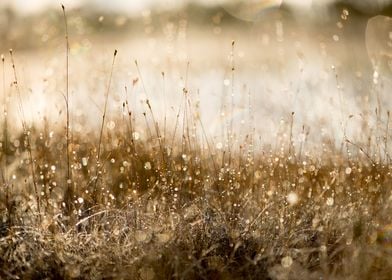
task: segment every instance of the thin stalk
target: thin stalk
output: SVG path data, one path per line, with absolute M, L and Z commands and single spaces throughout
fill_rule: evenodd
M 166 146 L 166 132 L 167 114 L 167 108 L 166 91 L 165 73 L 166 72 L 162 72 L 163 89 L 163 104 L 164 120 L 163 137 L 163 145 Z
M 102 141 L 103 133 L 106 117 L 108 100 L 109 99 L 109 95 L 113 73 L 114 66 L 117 53 L 117 50 L 115 50 L 114 53 L 111 68 L 109 79 L 106 92 L 105 95 L 105 99 L 104 108 L 102 116 L 102 121 L 100 130 L 98 146 L 97 155 L 97 164 L 95 180 L 94 186 L 94 190 L 95 196 L 94 194 L 94 199 L 96 199 L 97 189 L 97 184 L 99 179 L 99 175 L 101 154 Z
M 4 163 L 5 161 L 4 168 L 4 184 L 7 185 L 7 153 L 8 145 L 8 127 L 7 108 L 7 100 L 5 82 L 5 58 L 3 54 L 1 56 L 2 63 L 3 85 L 3 104 L 4 124 L 4 129 L 3 134 L 4 132 L 3 138 L 4 144 L 4 148 L 3 152 L 4 156 Z
M 183 103 L 183 101 L 180 102 L 180 103 L 176 117 L 176 120 L 173 133 L 171 141 L 170 154 L 172 154 L 175 140 L 175 138 L 179 124 L 179 118 L 180 116 Z M 183 97 L 184 99 L 184 96 Z
M 291 113 L 290 128 L 290 133 L 289 138 L 290 136 L 289 143 L 289 156 L 291 156 L 292 154 L 293 151 L 294 153 L 293 155 L 296 156 L 295 155 L 295 151 L 292 150 L 294 150 L 293 135 L 294 116 L 296 114 L 293 112 Z
M 64 24 L 65 28 L 66 53 L 66 93 L 65 97 L 66 107 L 66 151 L 67 173 L 67 186 L 68 200 L 71 201 L 73 200 L 74 192 L 72 184 L 72 174 L 70 160 L 70 148 L 71 144 L 70 131 L 70 109 L 69 86 L 69 37 L 67 19 L 64 5 L 61 5 L 63 13 Z M 68 205 L 68 211 L 72 210 Z
M 301 138 L 299 150 L 298 155 L 298 159 L 301 160 L 303 146 L 305 141 L 305 125 L 302 125 L 302 129 Z
M 10 54 L 14 77 L 14 81 L 13 83 L 16 89 L 18 100 L 18 105 L 19 111 L 21 115 L 23 134 L 24 133 L 26 141 L 26 148 L 28 152 L 30 162 L 30 166 L 33 184 L 36 200 L 37 204 L 37 208 L 39 217 L 39 221 L 41 222 L 41 211 L 40 198 L 37 185 L 35 171 L 34 160 L 31 145 L 30 133 L 28 129 L 25 117 L 21 94 L 18 82 L 17 73 L 13 55 L 13 51 L 14 50 L 10 49 Z
M 126 107 L 126 112 L 128 116 L 128 121 L 126 122 L 128 130 L 128 135 L 130 135 L 131 139 L 132 152 L 135 153 L 136 148 L 135 150 L 134 136 L 134 132 L 133 128 L 134 126 L 132 120 L 132 112 L 130 109 L 128 99 L 128 89 L 125 85 L 125 101 L 123 105 L 124 109 L 124 111 Z
M 3 104 L 4 122 L 3 139 L 4 143 L 3 154 L 3 166 L 4 170 L 3 177 L 3 185 L 5 189 L 5 201 L 8 212 L 8 217 L 9 229 L 12 225 L 12 210 L 10 206 L 9 200 L 9 196 L 8 173 L 7 167 L 8 163 L 8 159 L 7 155 L 8 151 L 8 126 L 7 107 L 8 103 L 6 91 L 5 80 L 5 58 L 3 54 L 1 56 L 2 63 L 3 89 Z
M 235 91 L 234 85 L 235 79 L 234 81 L 235 75 L 235 63 L 234 54 L 235 46 L 235 42 L 233 39 L 232 43 L 231 48 L 232 46 L 231 53 L 231 106 L 230 119 L 230 123 L 228 135 L 228 141 L 229 157 L 228 162 L 230 167 L 231 166 L 232 150 L 231 152 L 232 146 L 232 141 L 234 136 L 233 133 L 234 104 L 234 89 Z
M 186 144 L 187 136 L 189 140 L 189 133 L 188 114 L 188 109 L 187 105 L 188 97 L 188 82 L 189 68 L 190 64 L 188 61 L 187 65 L 185 78 L 185 82 L 183 90 L 184 100 L 184 107 L 183 122 L 181 146 L 181 153 L 184 154 L 186 153 L 186 148 L 187 150 Z M 188 147 L 190 150 L 190 143 L 188 140 Z
M 137 60 L 135 60 L 135 64 L 138 72 L 139 77 L 141 81 L 144 92 L 145 93 L 147 98 L 146 103 L 149 109 L 150 115 L 151 113 L 152 120 L 154 124 L 155 132 L 158 139 L 158 142 L 159 144 L 162 157 L 162 161 L 164 165 L 165 166 L 166 166 L 165 159 L 165 153 L 163 148 L 162 141 L 160 133 L 160 131 L 158 123 L 155 118 L 150 101 L 150 99 L 147 91 L 146 88 L 143 77 L 141 74 L 141 73 Z
M 151 140 L 153 138 L 149 123 L 148 121 L 146 112 L 143 112 L 143 114 L 145 122 L 147 129 L 147 139 Z
M 345 139 L 345 143 L 346 142 L 354 146 L 355 147 L 365 155 L 372 164 L 374 166 L 378 165 L 377 164 L 376 161 L 374 161 L 369 153 L 364 150 L 361 146 L 355 143 L 348 139 Z
M 209 153 L 210 158 L 213 165 L 213 166 L 215 173 L 216 177 L 218 174 L 218 168 L 217 168 L 215 160 L 213 155 L 211 146 L 209 141 L 208 138 L 205 128 L 201 119 L 202 118 L 198 118 L 200 125 L 201 129 L 202 127 L 202 132 L 207 145 L 207 146 Z
M 390 118 L 390 112 L 388 109 L 387 114 L 387 118 L 386 129 L 384 143 L 384 151 L 386 160 L 389 165 L 389 155 L 388 148 L 389 134 Z

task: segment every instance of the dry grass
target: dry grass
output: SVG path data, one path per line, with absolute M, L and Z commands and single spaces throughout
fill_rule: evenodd
M 180 108 L 176 109 L 173 125 L 167 124 L 166 111 L 163 119 L 157 118 L 153 100 L 148 98 L 141 105 L 145 113 L 138 115 L 127 99 L 123 100 L 123 115 L 113 120 L 117 127 L 108 131 L 105 121 L 110 85 L 106 87 L 103 114 L 95 117 L 102 121 L 99 132 L 76 133 L 69 124 L 73 113 L 68 103 L 68 46 L 67 42 L 66 118 L 62 124 L 29 125 L 23 118 L 23 131 L 12 135 L 7 129 L 11 120 L 5 117 L 2 147 L 2 185 L 0 192 L 0 279 L 268 279 L 388 279 L 392 273 L 392 167 L 389 154 L 389 111 L 385 120 L 377 109 L 373 129 L 368 118 L 364 120 L 362 141 L 349 139 L 338 140 L 326 137 L 319 143 L 310 145 L 304 137 L 300 143 L 294 142 L 295 113 L 291 114 L 271 146 L 259 141 L 251 124 L 246 134 L 237 133 L 234 123 L 222 124 L 226 138 L 218 145 L 206 132 L 185 82 Z M 147 95 L 139 66 L 136 61 L 139 78 L 133 84 L 141 83 Z M 232 57 L 232 84 L 235 79 L 235 62 Z M 249 108 L 249 124 L 254 116 Z M 15 73 L 15 86 L 21 99 Z M 113 68 L 106 77 L 111 81 Z M 308 135 L 304 126 L 301 134 Z M 5 101 L 8 90 L 4 86 Z M 232 98 L 229 108 L 235 106 Z
M 40 188 L 41 215 L 39 215 L 30 173 L 29 146 L 16 147 L 11 144 L 4 152 L 11 160 L 24 162 L 15 171 L 19 179 L 4 182 L 1 197 L 2 221 L 0 245 L 1 254 L 1 277 L 10 279 L 75 278 L 95 279 L 108 278 L 146 279 L 161 278 L 198 278 L 231 279 L 235 278 L 310 279 L 324 277 L 330 279 L 349 278 L 370 278 L 387 279 L 392 272 L 391 255 L 391 229 L 386 227 L 391 223 L 391 166 L 380 159 L 370 160 L 364 153 L 352 151 L 349 155 L 326 145 L 324 151 L 300 157 L 298 151 L 288 143 L 280 143 L 277 150 L 266 150 L 252 142 L 250 135 L 232 155 L 230 165 L 227 149 L 218 150 L 201 138 L 187 136 L 186 132 L 172 145 L 164 138 L 160 139 L 165 145 L 163 155 L 157 138 L 152 131 L 151 138 L 135 141 L 127 124 L 129 120 L 118 120 L 125 125 L 114 132 L 104 131 L 102 138 L 73 135 L 71 160 L 74 195 L 72 199 L 63 195 L 67 182 L 66 146 L 63 130 L 49 136 L 47 127 L 44 131 L 30 130 L 31 150 L 34 155 L 37 183 Z M 67 206 L 72 204 L 71 216 L 65 216 Z M 24 132 L 19 142 L 27 144 Z M 101 160 L 96 162 L 100 149 Z

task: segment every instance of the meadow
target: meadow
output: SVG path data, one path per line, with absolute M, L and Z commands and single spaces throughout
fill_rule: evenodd
M 362 42 L 360 36 L 347 39 L 339 26 L 305 28 L 306 24 L 275 14 L 262 23 L 252 24 L 236 21 L 222 11 L 212 9 L 206 17 L 208 24 L 199 22 L 200 17 L 182 11 L 175 16 L 164 14 L 157 21 L 149 11 L 142 14 L 141 27 L 120 16 L 90 16 L 86 21 L 79 11 L 70 13 L 63 7 L 42 20 L 28 41 L 31 45 L 6 51 L 1 57 L 1 111 L 0 279 L 373 279 L 390 279 L 392 272 L 392 184 L 390 104 L 388 97 L 391 87 L 387 57 L 380 55 L 374 40 L 362 48 L 359 58 L 349 50 Z M 24 30 L 10 37 L 9 44 L 23 45 Z M 375 37 L 370 26 L 367 30 L 367 39 Z M 112 33 L 113 24 L 120 30 Z M 132 39 L 122 40 L 126 33 Z

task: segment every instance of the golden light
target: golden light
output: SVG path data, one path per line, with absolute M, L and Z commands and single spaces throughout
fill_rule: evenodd
M 228 13 L 237 18 L 242 20 L 249 21 L 255 21 L 261 16 L 263 12 L 269 9 L 276 8 L 280 7 L 282 3 L 282 0 L 251 0 L 247 1 L 237 0 L 229 0 L 223 6 Z

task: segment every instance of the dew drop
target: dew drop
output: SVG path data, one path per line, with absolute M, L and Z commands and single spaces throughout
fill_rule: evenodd
M 143 231 L 139 230 L 135 232 L 135 237 L 136 241 L 140 242 L 144 242 L 147 238 L 147 233 Z
M 289 268 L 293 263 L 293 261 L 291 257 L 289 256 L 285 256 L 287 257 L 283 257 L 281 261 L 281 265 L 285 268 Z
M 137 132 L 133 132 L 132 135 L 134 140 L 139 140 L 140 138 L 140 134 Z
M 152 167 L 150 162 L 146 162 L 144 165 L 144 168 L 147 170 L 151 170 Z
M 298 195 L 294 192 L 290 192 L 287 196 L 287 201 L 290 205 L 294 205 L 298 203 Z
M 329 206 L 333 206 L 334 204 L 334 198 L 330 197 L 328 198 L 327 199 L 326 204 Z
M 114 129 L 116 125 L 114 121 L 110 121 L 107 123 L 107 127 L 109 130 L 113 130 Z
M 166 243 L 170 240 L 171 236 L 170 233 L 159 233 L 161 234 L 157 234 L 156 237 L 159 243 Z
M 16 148 L 18 148 L 20 146 L 20 142 L 17 138 L 13 143 Z

